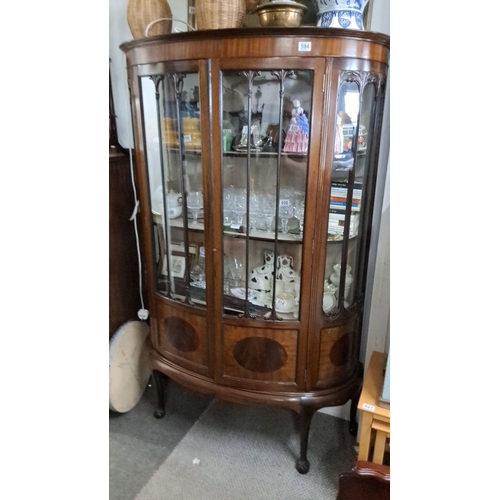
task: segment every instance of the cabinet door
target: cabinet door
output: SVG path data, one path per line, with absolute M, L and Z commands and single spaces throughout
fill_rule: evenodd
M 376 167 L 378 152 L 377 146 L 379 138 L 374 135 L 379 132 L 383 106 L 380 82 L 384 77 L 371 72 L 343 70 L 338 73 L 338 85 L 336 105 L 334 112 L 330 113 L 330 130 L 334 130 L 334 138 L 331 142 L 329 155 L 331 159 L 330 198 L 328 210 L 327 245 L 324 272 L 323 313 L 331 317 L 336 316 L 342 307 L 347 309 L 359 302 L 362 298 L 366 276 L 367 254 L 369 246 L 370 226 L 372 217 Z
M 266 60 L 249 67 L 242 60 L 224 61 L 224 68 L 217 68 L 219 89 L 219 124 L 214 139 L 219 141 L 220 170 L 217 174 L 217 185 L 220 189 L 220 212 L 215 215 L 220 220 L 221 262 L 221 285 L 223 300 L 222 315 L 238 315 L 254 319 L 299 321 L 306 307 L 302 307 L 302 296 L 307 306 L 309 300 L 301 284 L 308 281 L 310 277 L 304 257 L 310 249 L 305 235 L 312 234 L 306 220 L 306 207 L 314 207 L 314 196 L 308 195 L 309 176 L 316 176 L 319 155 L 311 121 L 316 119 L 316 128 L 319 137 L 322 93 L 316 97 L 314 84 L 319 89 L 322 76 L 321 61 Z
M 207 201 L 204 195 L 202 157 L 202 129 L 200 125 L 200 76 L 196 65 L 183 66 L 179 65 L 158 64 L 146 67 L 142 72 L 148 74 L 140 77 L 140 91 L 142 96 L 145 152 L 153 222 L 154 258 L 156 265 L 156 290 L 168 298 L 205 308 L 206 304 L 205 239 L 205 205 Z

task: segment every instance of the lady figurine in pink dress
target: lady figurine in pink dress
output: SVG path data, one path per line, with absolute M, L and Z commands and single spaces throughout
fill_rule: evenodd
M 307 152 L 308 148 L 309 130 L 309 126 L 307 116 L 306 116 L 299 100 L 294 100 L 293 103 L 294 107 L 292 111 L 292 116 L 290 120 L 290 124 L 286 136 L 283 151 L 286 152 Z

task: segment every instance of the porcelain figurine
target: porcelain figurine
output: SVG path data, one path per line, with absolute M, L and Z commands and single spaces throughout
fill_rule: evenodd
M 293 258 L 288 255 L 282 255 L 277 257 L 277 262 L 278 270 L 275 278 L 283 283 L 283 289 L 285 293 L 289 293 L 294 294 L 295 290 L 295 283 L 298 278 L 297 274 L 292 268 L 293 262 Z
M 285 143 L 283 149 L 284 152 L 307 152 L 308 148 L 309 134 L 309 126 L 307 116 L 306 116 L 299 100 L 294 100 L 293 103 L 294 107 L 292 111 L 292 118 L 291 116 L 289 127 L 286 133 Z
M 369 0 L 316 0 L 318 16 L 317 26 L 359 30 L 364 30 L 363 18 L 363 14 Z
M 339 289 L 341 268 L 340 264 L 335 264 L 333 267 L 333 272 L 330 276 L 330 281 L 338 290 Z M 347 265 L 346 267 L 345 286 L 344 293 L 344 297 L 348 296 L 353 279 L 352 270 L 351 266 Z
M 254 289 L 258 289 L 262 290 L 262 284 L 267 282 L 266 291 L 272 290 L 272 285 L 274 278 L 274 252 L 270 251 L 264 251 L 264 265 L 253 268 L 250 275 L 249 283 L 249 287 Z

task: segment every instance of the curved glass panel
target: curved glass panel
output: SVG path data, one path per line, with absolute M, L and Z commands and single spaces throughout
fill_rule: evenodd
M 374 121 L 374 85 L 368 85 L 361 94 L 361 73 L 357 78 L 343 82 L 339 89 L 335 122 L 335 135 L 330 192 L 330 199 L 327 244 L 324 277 L 323 312 L 328 315 L 333 315 L 338 311 L 340 306 L 347 308 L 357 300 L 357 293 L 359 252 L 361 247 L 359 236 L 363 233 L 362 221 L 365 208 L 367 181 L 365 177 L 365 165 L 372 140 Z
M 302 247 L 309 140 L 309 123 L 312 101 L 312 70 L 276 70 L 260 71 L 223 71 L 221 75 L 221 90 L 222 212 L 224 263 L 224 314 L 240 314 L 250 317 L 292 320 L 298 319 L 302 260 Z
M 170 298 L 203 306 L 205 302 L 204 243 L 204 215 L 201 161 L 201 141 L 199 95 L 199 75 L 195 73 L 173 73 L 141 78 L 141 87 L 145 128 L 144 132 L 155 242 L 155 261 L 157 265 L 157 290 Z

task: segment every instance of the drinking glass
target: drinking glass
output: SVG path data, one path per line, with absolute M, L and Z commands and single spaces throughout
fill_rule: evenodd
M 187 207 L 192 211 L 193 215 L 193 224 L 197 226 L 198 220 L 198 215 L 203 206 L 203 199 L 201 191 L 190 191 L 187 195 L 186 201 L 187 203 Z
M 237 222 L 240 226 L 243 225 L 243 218 L 247 211 L 246 200 L 247 202 L 246 190 L 240 189 L 236 189 L 233 194 L 233 211 L 237 216 Z
M 284 188 L 280 190 L 279 205 L 279 213 L 278 215 L 281 220 L 282 229 L 282 233 L 287 235 L 288 231 L 288 220 L 293 217 L 293 202 L 294 192 L 292 188 Z
M 294 212 L 295 218 L 296 216 L 299 221 L 299 226 L 301 236 L 303 234 L 304 226 L 305 207 L 305 203 L 304 199 L 299 199 L 296 203 L 294 208 Z
M 229 267 L 234 283 L 235 287 L 240 287 L 243 285 L 244 265 L 243 261 L 235 257 L 229 257 Z
M 271 234 L 272 230 L 272 225 L 275 215 L 276 205 L 276 201 L 274 195 L 264 195 L 262 199 L 262 213 L 265 219 L 266 223 L 266 232 Z

